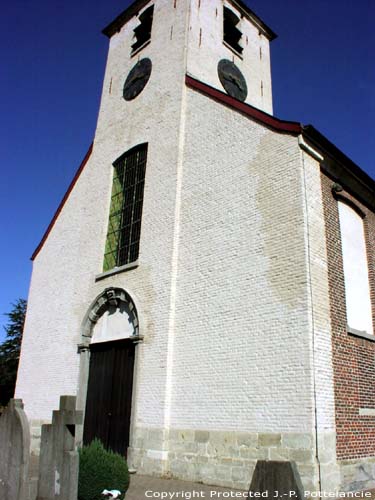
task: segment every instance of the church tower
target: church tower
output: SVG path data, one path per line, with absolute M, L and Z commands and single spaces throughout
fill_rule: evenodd
M 101 108 L 95 140 L 101 140 L 102 127 L 129 120 L 122 120 L 124 112 L 137 122 L 131 128 L 136 131 L 138 122 L 148 121 L 152 115 L 149 99 L 158 107 L 160 99 L 165 102 L 158 114 L 162 119 L 165 105 L 169 109 L 182 99 L 185 75 L 190 76 L 272 115 L 272 95 L 269 42 L 276 36 L 242 1 L 200 0 L 158 1 L 154 2 L 136 2 L 117 18 L 102 32 L 110 38 L 109 54 L 104 82 Z M 136 73 L 127 81 L 125 101 L 118 101 L 123 95 L 125 81 L 132 68 Z M 181 120 L 181 113 L 173 109 L 175 118 Z M 138 113 L 139 105 L 143 110 Z
M 207 379 L 204 400 L 208 412 L 221 413 L 219 400 L 210 408 L 213 387 L 210 356 L 213 338 L 205 346 L 197 337 L 206 338 L 211 327 L 220 338 L 226 321 L 221 311 L 223 301 L 232 302 L 230 317 L 236 307 L 236 297 L 226 299 L 225 282 L 237 280 L 222 269 L 227 258 L 232 259 L 250 201 L 243 190 L 248 181 L 235 176 L 237 167 L 248 155 L 247 147 L 237 153 L 238 136 L 234 139 L 233 117 L 222 115 L 221 104 L 199 109 L 199 93 L 191 88 L 203 82 L 208 89 L 272 116 L 272 93 L 269 43 L 277 35 L 241 1 L 219 0 L 137 0 L 102 31 L 109 39 L 109 50 L 97 127 L 90 161 L 95 167 L 99 190 L 94 202 L 103 252 L 97 255 L 97 294 L 107 285 L 125 289 L 135 302 L 144 339 L 137 349 L 139 371 L 135 381 L 132 410 L 133 433 L 129 443 L 130 462 L 135 468 L 149 472 L 170 470 L 172 453 L 171 435 L 190 425 L 179 423 L 182 412 L 190 413 L 192 430 L 197 426 L 203 406 L 199 403 L 193 408 L 183 394 L 197 391 L 198 378 L 184 372 L 195 371 L 192 353 L 199 349 L 197 372 Z M 142 154 L 142 181 L 135 187 L 145 191 L 133 194 L 139 201 L 130 208 L 137 222 L 128 221 L 129 232 L 124 243 L 118 212 L 118 185 L 121 181 L 120 167 L 126 171 L 131 162 L 137 162 Z M 250 146 L 259 143 L 261 138 L 249 131 L 241 136 Z M 212 265 L 224 282 L 208 284 Z M 213 426 L 226 432 L 231 430 L 222 422 Z M 227 222 L 222 218 L 229 211 L 237 212 Z M 231 390 L 228 381 L 222 381 L 225 393 Z M 174 467 L 181 468 L 180 457 L 176 456 Z M 233 234 L 237 217 L 243 218 L 240 224 Z M 207 298 L 213 308 L 206 315 Z M 190 380 L 192 385 L 184 387 L 184 380 Z M 204 327 L 213 320 L 216 326 Z M 186 353 L 185 361 L 178 359 Z
M 335 407 L 331 333 L 330 289 L 326 237 L 329 233 L 322 193 L 321 171 L 328 172 L 327 182 L 344 173 L 356 187 L 349 161 L 328 142 L 315 129 L 273 117 L 269 43 L 277 36 L 242 0 L 137 0 L 103 30 L 110 44 L 94 141 L 33 257 L 33 270 L 16 393 L 23 401 L 33 432 L 35 453 L 41 423 L 48 422 L 61 394 L 76 394 L 79 408 L 85 411 L 84 429 L 76 436 L 80 444 L 98 436 L 105 445 L 127 456 L 130 467 L 146 474 L 161 475 L 248 490 L 257 459 L 295 461 L 306 491 L 333 490 L 346 481 L 340 479 L 336 451 Z M 370 326 L 371 303 L 367 305 Z

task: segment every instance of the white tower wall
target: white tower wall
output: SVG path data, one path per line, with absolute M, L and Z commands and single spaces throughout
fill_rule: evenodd
M 189 27 L 189 46 L 187 62 L 187 72 L 192 76 L 224 92 L 218 76 L 217 65 L 221 59 L 228 59 L 234 62 L 241 71 L 246 79 L 248 90 L 248 95 L 245 102 L 270 114 L 273 112 L 271 72 L 269 40 L 259 26 L 234 3 L 221 0 L 191 0 L 191 11 Z M 241 56 L 237 54 L 223 42 L 223 9 L 224 5 L 233 11 L 240 19 L 239 26 L 243 34 L 240 42 L 243 48 L 243 52 Z

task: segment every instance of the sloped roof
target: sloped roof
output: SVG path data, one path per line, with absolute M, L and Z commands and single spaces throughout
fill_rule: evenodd
M 93 147 L 93 143 L 92 142 L 87 152 L 75 174 L 75 175 L 67 190 L 60 203 L 53 217 L 36 249 L 34 251 L 31 257 L 32 262 L 34 260 L 40 251 L 44 244 L 66 202 L 69 196 L 80 176 L 88 160 L 91 155 Z

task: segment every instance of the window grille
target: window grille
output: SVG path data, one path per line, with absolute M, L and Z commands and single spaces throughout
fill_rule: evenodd
M 226 43 L 234 50 L 238 53 L 242 55 L 243 49 L 239 43 L 242 36 L 242 32 L 237 27 L 240 22 L 240 20 L 231 10 L 224 6 L 224 35 L 223 39 L 225 43 Z
M 152 5 L 142 13 L 138 17 L 140 24 L 136 26 L 134 30 L 134 34 L 135 40 L 131 47 L 133 53 L 143 46 L 147 42 L 151 39 L 151 34 L 153 18 L 154 5 Z
M 113 180 L 110 211 L 103 270 L 106 271 L 136 261 L 138 257 L 140 240 L 143 199 L 147 153 L 147 144 L 142 144 L 134 148 L 127 152 L 114 162 L 114 175 Z

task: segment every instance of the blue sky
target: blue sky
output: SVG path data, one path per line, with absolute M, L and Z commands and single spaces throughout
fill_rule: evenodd
M 27 297 L 31 270 L 30 256 L 40 240 L 93 137 L 96 121 L 109 40 L 100 31 L 132 2 L 115 0 L 79 0 L 17 0 L 2 4 L 0 39 L 2 67 L 0 78 L 0 110 L 1 114 L 0 147 L 2 169 L 0 187 L 0 228 L 3 240 L 1 247 L 0 340 L 3 336 L 4 313 L 11 309 L 11 303 L 22 297 Z M 373 26 L 375 15 L 375 1 L 369 0 L 246 0 L 248 4 L 279 36 L 271 45 L 274 106 L 274 114 L 280 118 L 312 124 L 371 176 L 375 177 L 373 153 L 375 146 L 374 118 L 375 114 L 375 67 L 374 63 L 375 33 Z

